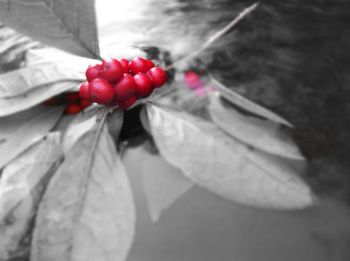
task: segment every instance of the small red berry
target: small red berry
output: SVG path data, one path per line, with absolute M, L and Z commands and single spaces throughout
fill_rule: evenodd
M 60 99 L 59 99 L 56 97 L 52 97 L 42 103 L 45 105 L 50 106 L 52 106 L 59 105 L 60 103 Z
M 90 87 L 88 82 L 84 82 L 80 85 L 79 89 L 80 91 L 79 90 L 80 96 L 81 98 L 86 100 L 90 100 Z
M 136 88 L 136 84 L 135 83 L 134 78 L 131 74 L 125 73 L 119 82 L 113 85 L 112 85 L 114 92 L 114 94 L 116 101 L 120 102 L 128 99 L 132 96 L 135 95 Z
M 95 79 L 100 77 L 101 67 L 101 65 L 99 64 L 95 64 L 97 65 L 93 65 L 89 66 L 85 73 L 87 81 L 89 81 L 89 82 Z
M 135 75 L 136 74 L 140 72 L 145 73 L 149 70 L 149 64 L 146 59 L 145 59 L 141 57 L 135 57 L 129 64 L 130 72 Z
M 79 113 L 83 108 L 78 104 L 74 104 L 74 103 L 72 104 L 68 104 L 66 108 L 65 107 L 65 112 L 63 113 L 70 115 Z
M 80 92 L 68 92 L 70 93 L 66 93 L 65 92 L 64 97 L 66 101 L 71 103 L 74 102 L 79 101 L 80 99 Z
M 146 59 L 148 70 L 149 70 L 154 67 L 155 67 L 155 64 L 150 60 Z
M 107 60 L 103 60 L 101 70 L 100 76 L 111 83 L 116 83 L 122 76 L 124 70 L 122 64 L 117 60 L 113 59 L 109 59 Z
M 135 96 L 133 96 L 128 99 L 124 101 L 118 103 L 118 107 L 123 110 L 127 109 L 128 108 L 134 104 L 136 103 L 137 99 Z
M 129 71 L 129 61 L 126 59 L 123 58 L 119 60 L 119 61 L 123 68 L 123 73 L 128 73 Z
M 106 80 L 101 78 L 97 78 L 89 83 L 90 89 L 89 93 L 90 93 L 90 100 L 94 102 L 96 102 L 100 104 L 106 104 L 110 103 L 113 99 L 114 93 L 113 94 L 113 89 L 110 83 Z
M 146 97 L 150 95 L 152 93 L 153 89 L 153 84 L 152 82 L 146 74 L 142 73 L 139 73 L 134 76 L 134 80 L 136 85 L 136 92 L 135 92 L 138 97 Z
M 82 99 L 81 98 L 80 105 L 83 109 L 84 109 L 90 106 L 91 104 L 92 106 L 92 102 L 88 100 Z
M 149 78 L 150 78 L 153 83 L 155 87 L 156 88 L 162 86 L 167 80 L 167 74 L 162 68 L 158 67 L 153 67 L 155 68 L 150 69 L 148 73 Z

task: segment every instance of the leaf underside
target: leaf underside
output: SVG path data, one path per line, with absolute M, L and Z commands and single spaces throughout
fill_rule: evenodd
M 213 124 L 188 114 L 182 111 L 175 111 L 148 104 L 147 109 L 150 125 L 154 140 L 163 157 L 170 163 L 182 170 L 184 174 L 194 182 L 227 199 L 253 206 L 284 209 L 302 208 L 314 204 L 314 198 L 309 188 L 298 175 L 298 170 L 280 158 L 269 155 L 250 148 L 229 136 Z
M 30 243 L 22 239 L 29 236 L 33 219 L 42 195 L 48 180 L 53 172 L 52 167 L 58 161 L 62 155 L 61 147 L 57 133 L 52 133 L 41 141 L 34 145 L 8 164 L 4 169 L 2 173 L 0 187 L 0 260 L 7 260 L 13 256 L 22 255 L 27 256 Z
M 228 103 L 221 99 L 217 92 L 210 94 L 210 102 L 209 111 L 212 118 L 216 125 L 218 126 L 227 133 L 237 139 L 253 147 L 272 154 L 278 156 L 299 160 L 303 160 L 304 158 L 295 144 L 290 137 L 287 136 L 282 130 L 280 124 L 267 120 L 248 115 L 242 114 Z
M 133 239 L 135 222 L 135 211 L 130 186 L 123 165 L 116 151 L 112 140 L 105 127 L 99 140 L 92 169 L 91 175 L 87 182 L 86 194 L 82 193 L 87 161 L 89 160 L 89 153 L 93 132 L 88 133 L 80 139 L 66 156 L 65 161 L 51 180 L 38 211 L 35 229 L 33 236 L 31 252 L 31 260 L 41 261 L 54 260 L 60 261 L 64 260 L 69 261 L 105 261 L 125 260 Z
M 17 0 L 0 0 L 0 21 L 26 35 L 45 43 L 75 54 L 87 57 L 96 58 L 99 54 L 98 40 L 96 24 L 95 5 L 95 0 L 73 0 L 69 1 L 59 0 L 33 0 L 29 1 Z
M 31 145 L 44 137 L 54 126 L 62 115 L 63 109 L 62 107 L 41 107 L 42 110 L 32 111 L 36 113 L 31 115 L 23 122 L 18 122 L 12 125 L 12 132 L 0 145 L 0 167 L 1 169 L 4 165 L 17 156 Z M 7 125 L 6 121 L 2 122 L 0 117 L 0 129 L 2 125 Z M 10 129 L 6 131 L 10 131 Z

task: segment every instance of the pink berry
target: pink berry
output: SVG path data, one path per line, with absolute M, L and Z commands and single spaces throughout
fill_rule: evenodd
M 118 105 L 120 109 L 124 110 L 128 108 L 134 104 L 136 103 L 137 99 L 135 96 L 133 96 L 128 99 L 124 101 L 120 102 L 119 103 Z
M 148 73 L 149 78 L 150 78 L 153 83 L 155 87 L 156 88 L 162 86 L 167 80 L 167 74 L 162 68 L 158 67 L 153 67 L 155 68 L 150 69 Z
M 136 95 L 139 97 L 146 97 L 150 95 L 152 93 L 153 89 L 153 84 L 152 82 L 146 74 L 142 73 L 139 73 L 134 76 L 134 80 L 136 85 Z
M 100 76 L 111 83 L 116 83 L 122 76 L 124 70 L 123 67 L 120 62 L 114 59 L 109 59 L 107 60 L 103 60 L 101 70 Z
M 130 72 L 135 75 L 136 74 L 140 72 L 145 73 L 149 70 L 149 65 L 146 59 L 145 59 L 141 57 L 135 57 L 129 64 Z
M 135 94 L 136 86 L 134 79 L 134 78 L 131 74 L 125 73 L 118 83 L 112 85 L 114 92 L 115 100 L 119 102 L 123 101 L 128 99 Z
M 80 96 L 82 99 L 89 100 L 90 98 L 90 90 L 89 83 L 87 82 L 83 82 L 80 86 L 79 90 Z
M 89 66 L 85 73 L 87 81 L 89 81 L 89 82 L 95 79 L 100 77 L 101 67 L 100 63 L 95 65 Z
M 123 73 L 128 73 L 129 71 L 129 61 L 126 59 L 123 58 L 119 60 L 119 61 L 123 68 Z
M 114 93 L 113 94 L 113 89 L 110 83 L 106 80 L 101 78 L 97 78 L 89 83 L 90 89 L 89 94 L 90 92 L 90 100 L 94 102 L 96 102 L 100 104 L 106 104 L 110 103 L 113 99 Z

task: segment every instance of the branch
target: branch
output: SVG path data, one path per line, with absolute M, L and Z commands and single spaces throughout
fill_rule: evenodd
M 238 25 L 240 21 L 253 11 L 255 10 L 259 3 L 256 3 L 246 8 L 240 13 L 239 13 L 237 17 L 233 20 L 226 26 L 222 29 L 220 30 L 212 36 L 196 51 L 187 56 L 184 57 L 176 61 L 165 69 L 167 70 L 172 69 L 176 64 L 192 59 L 196 56 L 197 56 L 202 52 L 205 50 L 221 37 L 230 32 Z

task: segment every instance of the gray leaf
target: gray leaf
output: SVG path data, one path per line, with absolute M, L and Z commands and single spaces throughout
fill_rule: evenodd
M 91 175 L 84 188 L 83 183 L 85 176 L 85 172 L 92 140 L 90 133 L 81 138 L 67 155 L 65 161 L 50 182 L 39 208 L 36 220 L 36 224 L 32 242 L 31 255 L 31 260 L 42 261 L 54 260 L 61 261 L 105 261 L 125 260 L 133 239 L 135 222 L 135 211 L 130 186 L 125 170 L 113 144 L 112 140 L 105 127 L 99 140 L 92 169 Z M 86 194 L 82 193 L 86 188 Z
M 210 104 L 209 111 L 212 118 L 216 125 L 217 125 L 226 132 L 241 141 L 253 147 L 272 154 L 283 157 L 300 160 L 304 159 L 295 143 L 283 132 L 282 132 L 280 124 L 270 121 L 246 115 L 240 113 L 228 104 L 225 105 L 224 101 L 220 101 L 219 93 L 212 93 L 210 96 Z
M 182 170 L 184 174 L 194 182 L 225 198 L 248 205 L 263 207 L 285 209 L 302 208 L 314 204 L 314 198 L 309 188 L 298 175 L 298 171 L 281 159 L 250 149 L 242 143 L 232 138 L 210 123 L 180 111 L 174 111 L 151 105 L 147 105 L 148 116 L 153 136 L 158 148 L 165 159 L 172 164 Z
M 231 102 L 235 105 L 247 111 L 260 116 L 264 118 L 268 119 L 277 123 L 283 124 L 289 127 L 293 127 L 293 125 L 286 120 L 282 118 L 282 117 L 259 105 L 251 101 L 237 93 L 229 89 L 222 84 L 214 78 L 211 78 L 212 82 L 219 93 L 226 99 Z
M 140 163 L 143 187 L 145 192 L 148 204 L 148 207 L 152 221 L 156 222 L 164 210 L 171 206 L 175 201 L 189 190 L 193 186 L 192 182 L 183 176 L 181 171 L 170 164 L 158 155 L 152 155 L 145 150 L 142 151 L 147 155 Z
M 12 125 L 12 134 L 4 141 L 0 145 L 0 169 L 2 167 L 21 153 L 31 145 L 44 137 L 53 127 L 62 115 L 63 109 L 62 107 L 46 107 L 48 108 L 43 108 L 35 114 L 29 115 L 27 119 L 20 124 L 16 125 Z M 0 125 L 6 125 L 6 121 L 2 122 L 0 117 Z
M 39 40 L 45 43 L 75 54 L 88 57 L 96 57 L 99 53 L 96 24 L 95 21 L 95 0 L 75 0 L 71 1 L 63 0 L 34 0 L 30 1 L 16 0 L 0 0 L 0 20 L 6 24 L 22 33 Z
M 12 256 L 22 252 L 26 252 L 30 249 L 28 244 L 24 244 L 22 238 L 28 236 L 29 230 L 38 205 L 46 184 L 53 171 L 52 168 L 62 155 L 62 151 L 57 134 L 50 134 L 47 138 L 37 143 L 7 165 L 2 172 L 0 187 L 0 260 L 6 260 Z
M 0 98 L 7 98 L 27 93 L 32 90 L 47 85 L 51 83 L 62 82 L 72 82 L 77 84 L 81 82 L 85 79 L 83 74 L 71 69 L 67 66 L 60 66 L 56 64 L 50 63 L 41 63 L 43 64 L 29 66 L 18 70 L 12 71 L 8 73 L 0 75 Z
M 66 153 L 71 149 L 78 140 L 92 129 L 96 124 L 96 109 L 92 109 L 94 110 L 90 110 L 87 112 L 83 112 L 77 115 L 72 121 L 69 125 L 65 132 L 63 140 L 63 151 Z
M 41 88 L 36 88 L 30 92 L 26 93 L 25 95 L 21 95 L 6 99 L 0 99 L 0 117 L 9 115 L 26 110 L 52 97 L 68 90 L 79 87 L 77 83 L 69 82 L 60 82 L 40 87 Z

